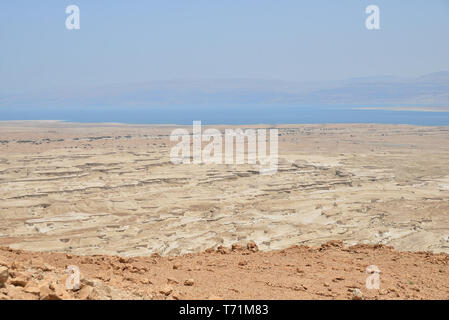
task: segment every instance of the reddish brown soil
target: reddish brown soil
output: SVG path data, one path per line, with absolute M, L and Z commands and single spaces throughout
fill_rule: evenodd
M 337 241 L 315 248 L 296 246 L 281 251 L 265 252 L 257 251 L 257 246 L 212 249 L 202 253 L 170 257 L 159 256 L 126 258 L 114 256 L 77 256 L 61 253 L 28 252 L 6 248 L 0 248 L 0 268 L 8 269 L 9 277 L 4 287 L 0 289 L 0 299 L 183 299 L 352 299 L 356 287 L 361 291 L 364 299 L 449 299 L 449 255 L 420 252 L 397 252 L 390 247 L 361 245 L 345 248 Z M 73 292 L 65 289 L 65 270 L 68 265 L 75 265 L 80 268 L 82 281 L 81 290 Z M 367 276 L 366 267 L 370 265 L 376 265 L 380 270 L 380 289 L 367 290 L 365 283 Z

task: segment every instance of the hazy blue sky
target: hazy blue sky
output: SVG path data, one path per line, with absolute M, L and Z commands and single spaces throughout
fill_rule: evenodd
M 278 79 L 301 81 L 329 80 L 363 76 L 385 75 L 414 76 L 449 69 L 449 0 L 414 1 L 382 0 L 322 0 L 318 1 L 280 0 L 189 0 L 139 1 L 73 0 L 69 1 L 55 0 L 25 1 L 1 1 L 0 8 L 0 94 L 56 87 L 94 85 L 113 83 L 131 83 L 151 80 L 205 78 L 233 78 Z M 71 4 L 79 5 L 81 13 L 81 30 L 68 31 L 65 27 L 65 7 Z M 365 27 L 365 6 L 375 4 L 380 7 L 381 31 L 368 31 Z

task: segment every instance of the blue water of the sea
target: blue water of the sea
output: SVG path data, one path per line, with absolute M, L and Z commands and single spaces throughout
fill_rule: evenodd
M 246 106 L 212 107 L 169 106 L 163 107 L 119 107 L 67 108 L 39 108 L 35 107 L 23 108 L 1 108 L 0 113 L 0 120 L 63 120 L 73 122 L 114 122 L 136 124 L 174 124 L 189 125 L 194 120 L 200 120 L 204 124 L 276 124 L 287 123 L 308 124 L 331 123 L 368 123 L 391 124 L 406 124 L 428 126 L 449 126 L 449 112 L 396 111 L 386 110 L 362 110 L 341 106 L 337 107 L 309 106 Z

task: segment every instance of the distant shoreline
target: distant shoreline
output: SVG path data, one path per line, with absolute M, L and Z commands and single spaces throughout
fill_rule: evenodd
M 399 111 L 404 111 L 425 112 L 449 112 L 449 106 L 445 106 L 447 107 L 360 107 L 352 108 L 350 109 L 357 110 L 380 110 Z
M 192 124 L 148 123 L 104 122 L 81 122 L 61 120 L 0 120 L 0 128 L 14 127 L 29 128 L 53 128 L 57 129 L 64 128 L 109 128 L 113 127 L 144 128 L 190 128 Z M 225 123 L 203 124 L 201 125 L 205 127 L 221 128 L 225 127 L 232 128 L 239 128 L 243 127 L 248 128 L 281 128 L 310 127 L 362 127 L 369 126 L 390 128 L 399 126 L 404 127 L 449 127 L 449 125 L 423 125 L 404 123 L 380 123 L 376 122 L 364 123 L 353 123 L 349 122 L 345 123 L 334 122 L 322 123 L 279 123 L 273 124 L 260 122 L 262 123 Z

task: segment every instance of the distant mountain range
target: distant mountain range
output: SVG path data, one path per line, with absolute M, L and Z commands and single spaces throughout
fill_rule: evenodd
M 0 107 L 30 107 L 35 106 L 58 107 L 92 107 L 99 106 L 104 107 L 111 106 L 115 107 L 181 105 L 255 105 L 262 104 L 277 105 L 356 105 L 363 106 L 386 105 L 445 106 L 449 106 L 449 70 L 425 75 L 415 78 L 405 78 L 390 76 L 365 77 L 336 81 L 302 83 L 285 81 L 240 79 L 188 80 L 152 81 L 146 83 L 110 85 L 78 89 L 54 89 L 32 93 L 26 93 L 18 95 L 0 94 Z

